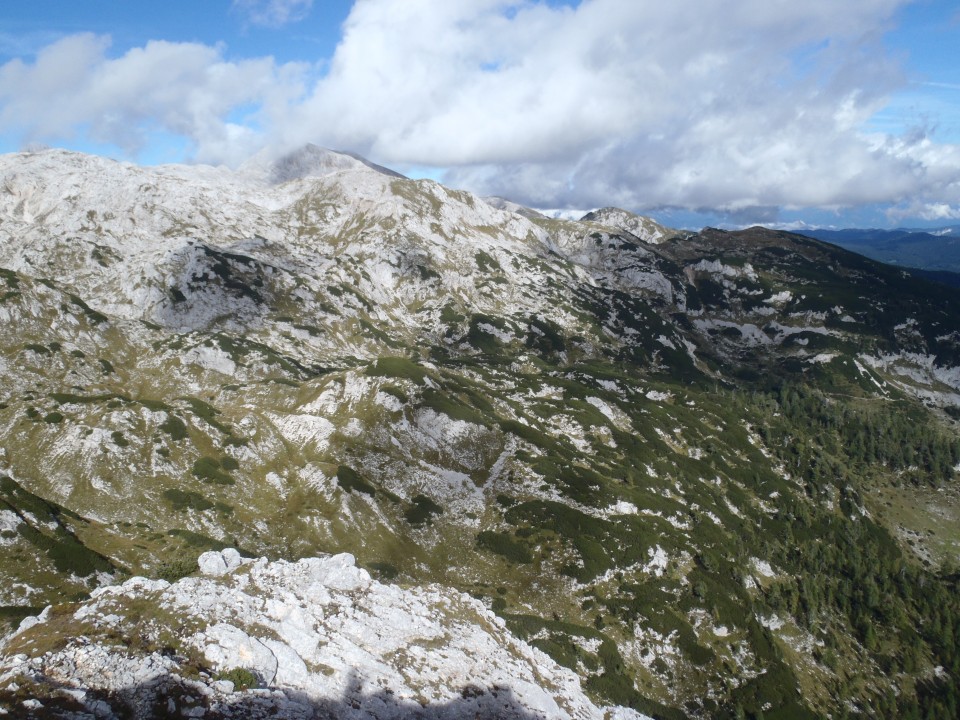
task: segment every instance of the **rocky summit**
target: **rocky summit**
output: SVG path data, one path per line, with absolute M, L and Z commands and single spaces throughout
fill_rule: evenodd
M 675 231 L 614 207 L 572 221 L 403 176 L 353 156 L 309 146 L 278 161 L 258 157 L 236 170 L 195 166 L 144 167 L 55 150 L 0 156 L 0 605 L 7 636 L 0 647 L 0 709 L 27 717 L 611 717 L 957 717 L 960 668 L 960 492 L 960 291 L 806 237 L 764 229 Z
M 108 717 L 133 713 L 138 716 L 235 717 L 473 718 L 477 717 L 643 719 L 627 708 L 599 709 L 584 695 L 575 674 L 509 633 L 504 622 L 476 599 L 432 585 L 407 589 L 378 583 L 347 554 L 293 562 L 242 559 L 234 548 L 200 555 L 200 575 L 172 583 L 138 577 L 94 590 L 91 599 L 66 612 L 46 610 L 41 616 L 28 618 L 6 644 L 6 662 L 0 669 L 24 708 L 71 716 Z M 41 701 L 29 696 L 45 692 L 38 684 L 62 684 L 64 691 Z

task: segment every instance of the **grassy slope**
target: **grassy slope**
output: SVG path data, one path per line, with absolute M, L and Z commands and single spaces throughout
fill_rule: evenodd
M 535 318 L 447 313 L 448 344 L 393 348 L 383 360 L 315 371 L 260 351 L 242 351 L 243 338 L 221 335 L 212 343 L 250 371 L 242 383 L 180 364 L 193 339 L 164 336 L 154 329 L 117 327 L 50 286 L 8 273 L 6 303 L 18 307 L 18 343 L 4 348 L 5 357 L 26 367 L 0 400 L 7 468 L 3 500 L 23 521 L 0 570 L 8 580 L 30 578 L 39 593 L 24 598 L 31 606 L 83 590 L 91 570 L 175 575 L 193 569 L 179 559 L 212 546 L 239 545 L 251 552 L 285 556 L 348 550 L 380 575 L 408 582 L 439 581 L 485 598 L 522 635 L 583 675 L 594 695 L 666 717 L 680 713 L 801 717 L 838 710 L 847 699 L 877 713 L 913 713 L 915 701 L 947 718 L 956 700 L 930 673 L 938 665 L 957 673 L 955 578 L 932 562 L 954 533 L 957 433 L 951 423 L 898 392 L 879 397 L 873 380 L 841 358 L 818 366 L 800 363 L 787 352 L 744 348 L 735 337 L 698 338 L 704 363 L 740 380 L 718 380 L 695 368 L 691 358 L 654 338 L 678 339 L 678 331 L 646 301 L 623 293 L 580 286 L 567 302 L 582 324 L 573 332 Z M 826 352 L 933 345 L 946 358 L 953 350 L 935 339 L 959 324 L 946 295 L 906 284 L 901 275 L 816 246 L 797 248 L 789 238 L 743 235 L 723 246 L 723 262 L 760 268 L 758 280 L 740 281 L 740 290 L 793 293 L 779 318 L 841 306 L 858 321 L 843 337 L 808 334 Z M 704 274 L 688 290 L 703 311 L 727 318 L 746 311 L 743 298 Z M 283 429 L 280 419 L 307 413 L 328 418 L 333 429 L 320 441 Z M 715 255 L 716 237 L 668 249 L 680 264 Z M 634 343 L 596 345 L 611 317 L 618 331 L 635 330 Z M 909 315 L 928 319 L 917 338 L 896 331 Z M 944 539 L 938 546 L 920 538 L 890 531 L 901 527 Z M 859 425 L 887 444 L 867 447 Z M 737 365 L 721 354 L 725 347 L 737 351 Z M 16 563 L 49 573 L 24 575 Z M 845 276 L 824 267 L 844 262 Z M 463 500 L 479 492 L 480 505 Z

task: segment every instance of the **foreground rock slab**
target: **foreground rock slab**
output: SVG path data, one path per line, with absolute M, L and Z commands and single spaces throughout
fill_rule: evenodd
M 296 562 L 244 559 L 233 549 L 200 557 L 201 574 L 172 583 L 138 577 L 97 590 L 86 603 L 48 608 L 40 616 L 29 618 L 0 646 L 0 712 L 26 717 L 112 718 L 116 717 L 449 718 L 567 718 L 637 720 L 643 717 L 626 708 L 599 708 L 583 694 L 577 676 L 513 635 L 476 599 L 440 586 L 404 588 L 375 581 L 347 554 L 303 559 Z

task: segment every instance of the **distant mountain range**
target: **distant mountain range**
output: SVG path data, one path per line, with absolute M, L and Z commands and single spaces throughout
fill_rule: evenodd
M 802 234 L 837 245 L 875 260 L 904 267 L 933 271 L 960 273 L 960 225 L 934 229 L 897 229 L 893 230 L 871 229 L 846 229 L 838 230 L 816 229 L 804 230 Z M 958 278 L 940 276 L 938 280 L 956 285 Z

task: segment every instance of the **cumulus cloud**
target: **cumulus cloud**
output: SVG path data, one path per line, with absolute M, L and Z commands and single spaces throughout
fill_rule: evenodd
M 105 39 L 89 36 L 70 37 L 46 47 L 31 66 L 17 60 L 0 67 L 0 130 L 29 127 L 31 139 L 45 140 L 86 127 L 93 137 L 136 149 L 150 123 L 191 139 L 199 160 L 234 162 L 256 147 L 269 146 L 280 152 L 308 141 L 355 151 L 384 164 L 446 167 L 448 183 L 540 207 L 575 208 L 613 204 L 639 211 L 668 208 L 721 210 L 744 218 L 775 219 L 778 208 L 835 208 L 877 203 L 950 215 L 960 195 L 960 147 L 935 143 L 924 131 L 898 136 L 867 132 L 868 122 L 906 82 L 898 63 L 886 54 L 881 40 L 906 0 L 865 0 L 853 4 L 827 0 L 676 0 L 670 3 L 640 3 L 635 0 L 585 0 L 572 4 L 509 0 L 356 0 L 322 78 L 310 80 L 307 65 L 279 65 L 267 58 L 228 63 L 216 47 L 155 42 L 110 60 Z M 308 1 L 237 2 L 235 6 L 277 25 L 310 10 Z
M 890 220 L 898 223 L 906 219 L 918 219 L 933 222 L 960 220 L 960 206 L 952 205 L 945 202 L 925 202 L 918 200 L 906 204 L 892 207 L 886 213 Z
M 275 28 L 305 19 L 309 14 L 313 4 L 313 0 L 233 0 L 232 8 L 244 15 L 252 24 Z
M 134 48 L 115 60 L 107 57 L 110 39 L 85 33 L 67 37 L 42 49 L 31 64 L 16 59 L 0 67 L 0 130 L 20 133 L 25 142 L 72 137 L 81 132 L 96 142 L 116 144 L 135 157 L 151 131 L 159 130 L 190 139 L 199 161 L 240 161 L 263 143 L 253 126 L 271 124 L 273 116 L 303 90 L 301 83 L 303 67 L 292 65 L 279 66 L 271 59 L 255 59 L 238 62 L 224 62 L 219 49 L 200 44 L 151 41 L 141 48 Z M 244 118 L 247 127 L 229 119 L 236 110 L 254 104 L 256 109 Z
M 769 1 L 638 3 L 633 0 L 586 0 L 575 7 L 487 0 L 439 4 L 433 0 L 358 0 L 327 74 L 279 133 L 294 143 L 312 129 L 334 146 L 346 146 L 384 161 L 450 167 L 447 182 L 542 207 L 578 207 L 614 204 L 641 210 L 669 207 L 718 210 L 769 220 L 771 208 L 832 207 L 898 201 L 920 192 L 956 194 L 960 171 L 953 149 L 933 148 L 923 139 L 867 136 L 863 126 L 905 81 L 898 65 L 886 56 L 880 40 L 902 0 L 871 0 L 859 3 Z

